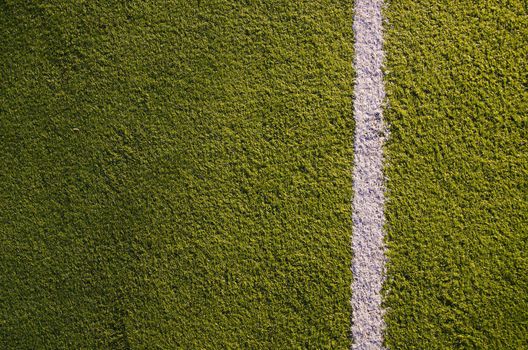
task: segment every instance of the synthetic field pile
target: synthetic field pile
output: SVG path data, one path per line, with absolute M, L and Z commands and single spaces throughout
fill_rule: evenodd
M 392 349 L 519 349 L 528 347 L 528 228 L 528 143 L 527 126 L 528 19 L 525 1 L 457 1 L 443 0 L 427 1 L 391 1 L 386 13 L 387 91 L 390 105 L 385 116 L 391 126 L 391 137 L 387 148 L 388 207 L 386 212 L 388 223 L 388 257 L 389 261 L 386 305 L 388 309 L 386 343 Z
M 348 348 L 350 320 L 351 201 L 353 48 L 351 1 L 308 1 L 268 1 L 256 4 L 234 1 L 65 2 L 3 2 L 0 6 L 0 131 L 0 235 L 2 244 L 0 284 L 0 345 L 1 349 L 258 348 Z
M 353 0 L 249 1 L 221 0 L 108 1 L 6 1 L 0 2 L 0 322 L 0 349 L 348 349 L 351 345 L 352 176 L 354 127 L 353 110 Z M 385 342 L 389 349 L 519 349 L 528 347 L 528 118 L 528 14 L 524 1 L 391 0 L 385 9 L 386 90 L 389 98 L 383 114 L 391 129 L 385 149 L 387 188 L 387 278 L 385 288 L 386 325 Z

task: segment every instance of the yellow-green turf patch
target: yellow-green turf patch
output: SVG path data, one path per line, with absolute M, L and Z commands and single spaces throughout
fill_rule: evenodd
M 205 1 L 4 1 L 0 2 L 0 226 L 0 315 L 0 348 L 5 349 L 267 349 L 313 348 L 346 349 L 350 344 L 350 285 L 351 175 L 353 130 L 352 105 L 352 1 Z M 515 204 L 514 187 L 501 197 Z M 516 151 L 513 138 L 502 152 Z M 500 260 L 518 267 L 520 261 Z M 510 166 L 518 166 L 514 157 Z
M 391 131 L 391 139 L 387 147 L 388 205 L 387 209 L 389 258 L 386 305 L 388 309 L 386 344 L 393 349 L 528 349 L 528 127 L 527 123 L 528 107 L 528 15 L 525 0 L 501 1 L 403 0 L 390 2 L 386 12 L 387 89 L 390 105 L 386 112 Z

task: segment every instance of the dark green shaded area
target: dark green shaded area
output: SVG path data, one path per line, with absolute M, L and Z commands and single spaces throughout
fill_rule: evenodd
M 350 281 L 351 176 L 353 127 L 352 116 L 352 1 L 196 1 L 1 1 L 0 8 L 0 235 L 2 250 L 0 257 L 0 348 L 5 349 L 266 349 L 313 348 L 345 349 L 349 347 Z
M 528 15 L 525 1 L 404 1 L 390 1 L 386 12 L 387 88 L 390 105 L 386 114 L 391 130 L 391 140 L 387 146 L 388 204 L 387 208 L 389 260 L 386 304 L 388 325 L 386 343 L 392 349 L 528 349 L 528 122 L 528 92 Z

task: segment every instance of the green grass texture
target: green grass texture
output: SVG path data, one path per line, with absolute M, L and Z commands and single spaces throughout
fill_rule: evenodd
M 200 0 L 130 1 L 8 1 L 0 1 L 0 245 L 0 348 L 7 349 L 348 349 L 350 342 L 350 257 L 353 136 L 352 96 L 353 70 L 352 1 L 331 0 L 213 1 Z
M 528 122 L 528 78 L 528 15 L 526 2 L 521 0 L 503 1 L 402 0 L 389 2 L 386 11 L 386 78 L 389 105 L 385 114 L 391 130 L 390 140 L 386 147 L 388 187 L 387 219 L 389 258 L 386 292 L 387 324 L 386 343 L 390 349 L 528 349 Z

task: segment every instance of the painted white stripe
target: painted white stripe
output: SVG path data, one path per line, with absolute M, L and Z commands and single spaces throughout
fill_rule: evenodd
M 383 58 L 382 15 L 383 0 L 356 0 L 354 22 L 355 44 L 355 67 L 356 75 L 354 105 L 354 115 L 356 123 L 354 148 L 355 152 L 355 164 L 353 176 L 354 185 L 352 246 L 353 250 L 352 269 L 353 274 L 352 291 L 352 306 L 353 310 L 352 323 L 353 349 L 383 349 L 383 334 L 385 326 L 383 318 L 381 291 L 385 273 L 384 236 L 384 202 L 383 147 L 386 131 L 382 116 L 382 104 L 385 97 L 382 68 Z

